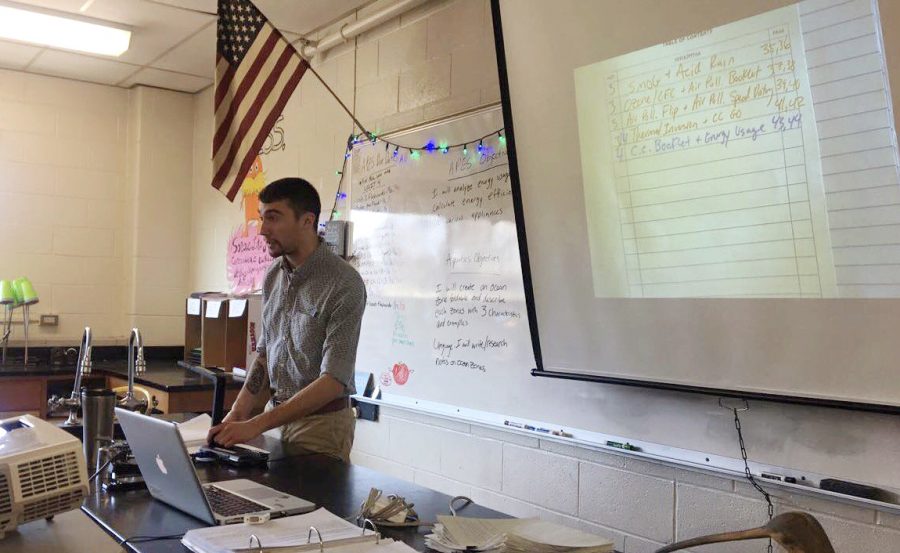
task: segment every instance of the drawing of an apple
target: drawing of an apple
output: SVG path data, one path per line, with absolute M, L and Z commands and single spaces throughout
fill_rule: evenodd
M 408 367 L 405 363 L 397 363 L 393 365 L 392 371 L 395 382 L 399 385 L 403 385 L 407 382 L 409 377 L 410 371 Z

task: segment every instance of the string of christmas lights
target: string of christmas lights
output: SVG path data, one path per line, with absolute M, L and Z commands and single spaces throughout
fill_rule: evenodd
M 445 155 L 452 149 L 462 147 L 464 156 L 468 154 L 468 144 L 477 145 L 477 152 L 483 151 L 483 141 L 486 139 L 496 135 L 501 145 L 505 144 L 504 128 L 502 128 L 475 139 L 455 144 L 448 144 L 445 142 L 436 143 L 432 140 L 420 147 L 402 145 L 379 138 L 375 133 L 368 133 L 368 136 L 354 134 L 349 137 L 345 154 L 345 159 L 349 159 L 351 155 L 353 147 L 358 144 L 370 142 L 374 145 L 379 141 L 384 142 L 386 152 L 393 146 L 393 156 L 396 157 L 401 154 L 403 150 L 408 150 L 411 159 L 417 159 L 419 152 L 433 153 L 438 151 Z
M 336 175 L 340 177 L 338 183 L 338 188 L 329 217 L 329 222 L 333 221 L 336 217 L 340 216 L 340 212 L 337 209 L 337 204 L 339 200 L 346 199 L 347 195 L 346 193 L 342 191 L 343 181 L 344 181 L 343 176 L 349 158 L 345 156 L 340 170 L 335 171 Z M 320 223 L 319 227 L 321 231 L 325 229 L 326 223 Z
M 409 152 L 409 158 L 414 160 L 419 158 L 422 151 L 429 154 L 439 152 L 446 155 L 453 149 L 462 147 L 463 155 L 468 155 L 468 147 L 471 143 L 476 149 L 477 153 L 481 154 L 484 150 L 484 140 L 496 135 L 501 146 L 505 145 L 506 138 L 503 133 L 504 127 L 494 131 L 475 139 L 455 144 L 448 144 L 444 142 L 436 143 L 432 140 L 419 147 L 402 145 L 379 138 L 375 133 L 361 134 L 351 134 L 348 138 L 342 166 L 340 170 L 336 170 L 335 174 L 340 177 L 338 184 L 338 190 L 335 197 L 329 220 L 331 221 L 340 216 L 337 206 L 338 201 L 347 197 L 346 193 L 342 191 L 344 181 L 343 177 L 348 160 L 351 158 L 353 146 L 371 141 L 372 146 L 380 142 L 384 143 L 386 153 L 393 146 L 393 158 L 399 157 L 405 150 Z

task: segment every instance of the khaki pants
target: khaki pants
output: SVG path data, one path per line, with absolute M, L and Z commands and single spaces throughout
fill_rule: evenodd
M 325 454 L 342 460 L 349 463 L 351 450 L 354 438 L 355 424 L 356 420 L 352 409 L 348 407 L 339 411 L 329 413 L 310 415 L 299 420 L 287 423 L 280 428 L 281 434 L 281 440 L 297 444 L 313 452 Z M 271 402 L 266 405 L 266 410 L 271 410 L 273 406 Z

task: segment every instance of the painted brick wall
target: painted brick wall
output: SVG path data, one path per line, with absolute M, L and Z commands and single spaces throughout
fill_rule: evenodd
M 192 95 L 140 87 L 130 90 L 0 69 L 0 278 L 30 277 L 41 299 L 30 315 L 34 322 L 41 313 L 57 313 L 59 327 L 32 326 L 31 344 L 78 344 L 84 326 L 91 326 L 95 343 L 120 343 L 133 325 L 141 327 L 147 345 L 169 345 L 183 343 L 182 303 L 188 285 L 188 245 L 193 125 Z M 21 344 L 24 334 L 19 323 L 12 334 L 14 344 Z M 14 315 L 21 322 L 21 310 Z
M 124 332 L 128 333 L 132 327 L 140 328 L 145 345 L 181 345 L 184 339 L 184 309 L 188 286 L 191 221 L 191 186 L 193 174 L 193 115 L 194 101 L 192 95 L 146 87 L 129 89 L 128 165 L 125 200 L 125 241 L 123 254 Z
M 83 326 L 91 325 L 96 338 L 123 335 L 122 268 L 126 150 L 125 143 L 128 103 L 128 90 L 0 69 L 0 257 L 0 278 L 30 277 L 41 299 L 31 312 L 34 321 L 40 313 L 59 313 L 60 327 L 32 327 L 33 344 L 42 340 L 80 338 Z M 18 343 L 23 338 L 21 325 L 17 325 L 11 338 Z M 21 321 L 20 309 L 15 318 Z
M 695 536 L 756 526 L 766 522 L 766 505 L 759 493 L 744 481 L 575 446 L 392 408 L 382 408 L 379 422 L 358 420 L 351 461 L 451 495 L 465 495 L 482 505 L 519 517 L 538 517 L 604 535 L 614 540 L 618 550 L 627 553 L 649 553 L 665 544 Z M 825 528 L 837 552 L 896 553 L 900 550 L 900 517 L 855 505 L 795 494 L 771 487 L 777 513 L 799 509 L 813 514 Z M 764 553 L 765 541 L 750 541 L 694 550 L 728 553 Z

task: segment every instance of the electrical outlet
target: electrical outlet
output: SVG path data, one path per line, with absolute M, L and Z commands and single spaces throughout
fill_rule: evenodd
M 39 326 L 58 326 L 59 322 L 59 316 L 56 314 L 40 314 L 40 321 Z

